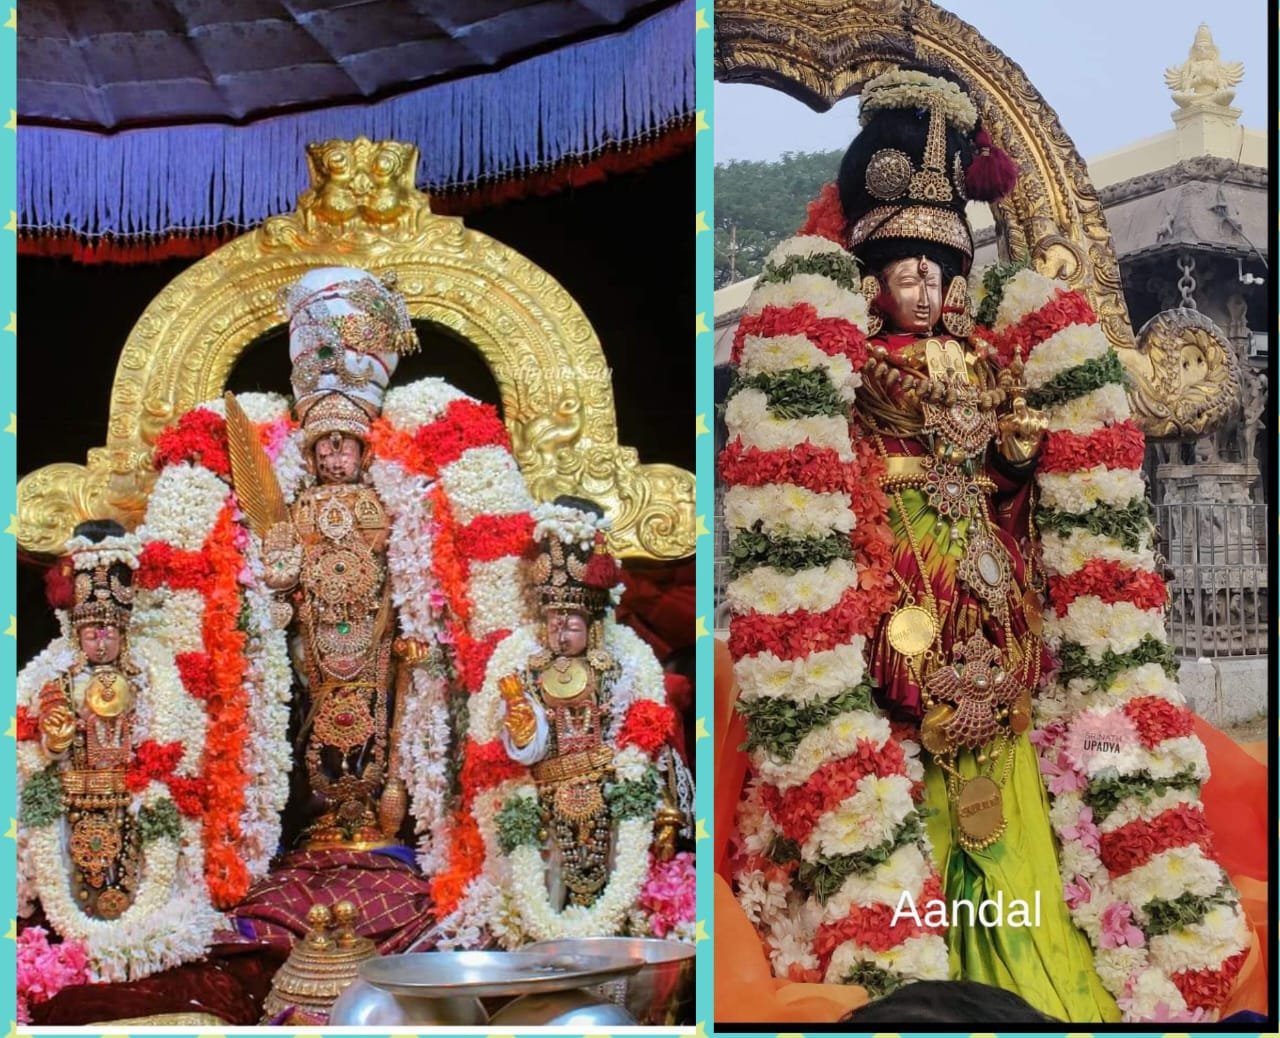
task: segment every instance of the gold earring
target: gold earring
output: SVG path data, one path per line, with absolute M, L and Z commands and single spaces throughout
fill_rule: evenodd
M 949 333 L 959 339 L 966 339 L 971 335 L 974 327 L 974 321 L 971 310 L 967 279 L 957 274 L 950 283 L 943 304 L 942 323 Z
M 873 275 L 866 275 L 861 279 L 860 290 L 866 300 L 868 313 L 866 335 L 873 338 L 883 329 L 883 317 L 874 308 L 874 303 L 880 292 L 879 280 Z

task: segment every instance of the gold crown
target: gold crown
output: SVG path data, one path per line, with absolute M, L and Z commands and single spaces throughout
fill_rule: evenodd
M 960 214 L 951 209 L 931 206 L 912 206 L 900 207 L 889 205 L 872 209 L 855 222 L 848 232 L 848 246 L 851 251 L 864 242 L 885 239 L 915 238 L 952 247 L 971 259 L 973 252 L 972 239 L 966 223 Z
M 74 589 L 74 604 L 70 615 L 73 628 L 108 625 L 124 628 L 130 616 L 134 597 L 132 585 L 121 577 L 120 572 L 111 572 L 112 566 L 99 562 L 85 568 L 77 561 L 75 566 Z
M 300 401 L 297 408 L 304 433 L 304 444 L 308 449 L 318 440 L 334 432 L 348 434 L 366 441 L 370 430 L 371 418 L 367 411 L 351 398 L 335 390 L 309 400 Z

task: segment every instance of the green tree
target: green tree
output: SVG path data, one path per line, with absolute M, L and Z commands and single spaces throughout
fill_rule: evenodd
M 805 221 L 807 203 L 816 197 L 824 184 L 834 179 L 842 156 L 840 151 L 785 153 L 774 162 L 734 161 L 716 165 L 714 174 L 715 206 L 714 250 L 716 288 L 758 274 L 768 253 L 780 242 L 795 233 Z

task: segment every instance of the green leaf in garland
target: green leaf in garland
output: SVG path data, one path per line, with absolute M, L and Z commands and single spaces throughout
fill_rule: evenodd
M 800 845 L 795 841 L 789 839 L 776 832 L 767 854 L 771 861 L 779 865 L 786 865 L 800 860 Z
M 1101 823 L 1125 800 L 1135 797 L 1145 804 L 1173 790 L 1199 790 L 1200 782 L 1193 770 L 1187 769 L 1169 778 L 1155 778 L 1145 772 L 1123 776 L 1109 770 L 1100 773 L 1092 778 L 1082 796 L 1083 801 L 1092 809 L 1094 823 Z
M 882 998 L 898 989 L 905 982 L 902 976 L 865 961 L 858 961 L 842 978 L 843 983 L 864 987 L 870 1000 Z
M 1143 929 L 1149 939 L 1178 930 L 1182 930 L 1200 923 L 1213 907 L 1234 906 L 1237 901 L 1235 890 L 1229 885 L 1225 884 L 1211 895 L 1202 896 L 1187 892 L 1172 900 L 1154 899 L 1146 903 L 1142 909 L 1147 921 Z
M 500 847 L 503 853 L 509 855 L 518 847 L 528 845 L 540 845 L 539 834 L 542 828 L 541 808 L 537 800 L 522 796 L 513 796 L 506 801 L 495 816 L 495 821 Z
M 740 748 L 749 752 L 761 748 L 777 759 L 789 762 L 803 737 L 845 712 L 870 709 L 871 703 L 871 684 L 864 682 L 831 698 L 802 703 L 781 697 L 762 697 L 752 700 L 739 699 L 736 706 L 746 723 L 748 738 Z
M 819 416 L 848 416 L 848 405 L 840 398 L 825 369 L 789 369 L 781 372 L 764 372 L 736 379 L 728 392 L 726 401 L 745 389 L 756 389 L 766 396 L 769 411 L 774 418 L 790 420 Z
M 759 279 L 759 283 L 785 283 L 798 274 L 812 274 L 826 277 L 847 291 L 858 292 L 860 285 L 860 273 L 857 263 L 849 253 L 842 251 L 828 251 L 801 256 L 789 256 L 779 264 L 767 263 Z
M 1074 513 L 1051 508 L 1041 508 L 1036 510 L 1036 520 L 1042 530 L 1065 536 L 1078 529 L 1119 541 L 1128 551 L 1138 551 L 1148 542 L 1154 531 L 1153 509 L 1146 497 L 1136 497 L 1122 507 L 1099 503 L 1084 513 Z
M 1060 662 L 1059 681 L 1063 683 L 1076 679 L 1086 679 L 1103 691 L 1109 689 L 1117 676 L 1124 671 L 1150 663 L 1158 663 L 1170 678 L 1177 677 L 1178 665 L 1171 646 L 1147 634 L 1133 651 L 1117 655 L 1108 649 L 1096 660 L 1090 657 L 1087 650 L 1078 643 L 1064 642 L 1057 651 Z
M 1030 260 L 1024 259 L 1007 263 L 992 264 L 984 273 L 981 284 L 984 294 L 975 312 L 975 320 L 978 324 L 989 327 L 993 325 L 996 318 L 1006 285 L 1019 272 L 1030 267 Z
M 820 903 L 824 903 L 840 889 L 847 877 L 856 873 L 864 873 L 886 861 L 900 848 L 919 839 L 923 831 L 923 824 L 919 814 L 913 810 L 907 817 L 897 831 L 887 840 L 876 846 L 852 854 L 818 859 L 812 862 L 803 862 L 798 870 L 797 879 L 800 884 L 807 888 Z
M 1092 358 L 1077 366 L 1060 373 L 1027 395 L 1027 403 L 1034 408 L 1044 408 L 1060 404 L 1085 395 L 1108 384 L 1126 384 L 1125 371 L 1114 349 L 1108 348 L 1102 357 Z
M 23 788 L 19 813 L 19 821 L 25 826 L 37 828 L 51 824 L 61 818 L 64 812 L 64 807 L 61 783 L 57 773 L 57 764 L 51 764 L 46 769 L 35 773 L 28 779 Z
M 848 536 L 836 533 L 820 538 L 789 538 L 772 536 L 758 529 L 740 530 L 733 536 L 729 548 L 730 575 L 735 579 L 763 565 L 768 565 L 787 575 L 806 569 L 824 567 L 837 559 L 851 560 L 853 556 L 852 542 Z
M 140 809 L 138 816 L 138 826 L 142 844 L 145 846 L 160 838 L 180 839 L 182 830 L 178 811 L 172 800 L 163 797 L 150 806 L 145 806 Z
M 642 818 L 651 817 L 656 809 L 658 798 L 658 783 L 655 769 L 650 767 L 646 769 L 643 779 L 633 780 L 622 780 L 606 786 L 604 794 L 614 820 L 619 821 L 630 818 Z

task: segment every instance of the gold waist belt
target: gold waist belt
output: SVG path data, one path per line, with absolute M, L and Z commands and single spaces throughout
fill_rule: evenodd
M 552 785 L 584 777 L 597 777 L 612 766 L 613 753 L 610 747 L 601 745 L 584 751 L 577 751 L 546 759 L 533 765 L 531 771 L 536 783 L 542 785 Z
M 125 771 L 121 769 L 87 770 L 72 769 L 61 772 L 60 777 L 64 796 L 72 807 L 111 807 L 122 806 L 128 803 L 129 795 L 125 780 Z
M 886 472 L 881 478 L 881 486 L 885 489 L 895 489 L 914 486 L 923 486 L 927 477 L 926 456 L 905 456 L 893 455 L 885 458 Z M 979 475 L 970 477 L 970 481 L 988 493 L 996 491 L 996 484 L 988 477 Z

